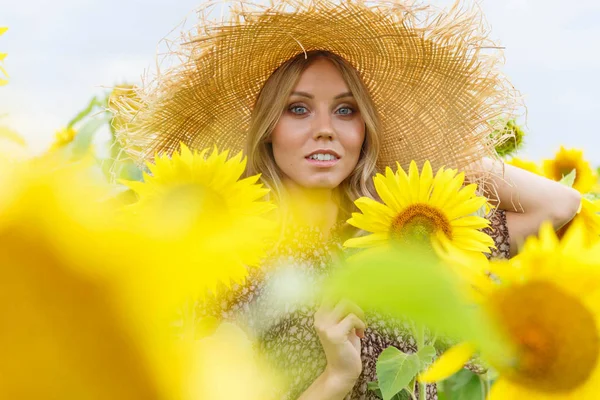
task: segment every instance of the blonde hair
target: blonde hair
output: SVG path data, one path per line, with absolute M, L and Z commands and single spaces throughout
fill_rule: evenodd
M 299 54 L 285 62 L 275 70 L 265 83 L 257 97 L 252 113 L 246 141 L 247 175 L 261 174 L 261 180 L 271 191 L 277 201 L 281 196 L 281 176 L 273 156 L 272 146 L 269 139 L 301 74 L 317 59 L 327 59 L 338 69 L 354 97 L 365 123 L 365 138 L 358 163 L 350 175 L 338 186 L 339 205 L 342 212 L 348 215 L 354 208 L 353 201 L 362 196 L 376 198 L 372 178 L 376 171 L 376 164 L 380 149 L 381 122 L 375 106 L 365 85 L 356 69 L 343 58 L 331 52 L 315 50 Z

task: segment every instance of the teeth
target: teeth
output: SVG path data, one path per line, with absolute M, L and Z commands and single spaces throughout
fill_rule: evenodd
M 328 161 L 335 160 L 338 158 L 331 154 L 327 154 L 317 153 L 318 154 L 314 154 L 309 157 L 310 159 L 322 161 Z

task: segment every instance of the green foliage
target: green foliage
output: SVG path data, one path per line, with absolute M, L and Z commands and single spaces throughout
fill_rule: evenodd
M 377 381 L 373 381 L 375 382 L 368 382 L 367 386 L 368 390 L 370 390 L 374 392 L 378 397 L 382 399 L 383 397 Z M 411 394 L 405 389 L 403 389 L 403 390 L 396 394 L 391 400 L 411 400 L 412 398 Z
M 379 380 L 379 386 L 384 400 L 390 400 L 398 393 L 406 388 L 411 391 L 409 384 L 421 369 L 421 362 L 418 354 L 407 354 L 394 347 L 389 347 L 380 354 L 376 366 L 377 376 Z
M 570 173 L 562 177 L 562 178 L 559 182 L 564 185 L 572 188 L 576 178 L 576 169 L 573 169 Z
M 500 144 L 496 145 L 496 150 L 499 156 L 504 157 L 515 154 L 522 146 L 525 134 L 522 128 L 518 125 L 514 119 L 512 119 L 505 122 L 504 127 L 496 130 L 492 133 L 492 137 L 500 140 Z
M 109 181 L 115 183 L 121 180 L 142 180 L 142 171 L 135 163 L 124 154 L 120 145 L 116 140 L 113 127 L 113 115 L 107 110 L 107 106 L 110 96 L 110 92 L 101 97 L 94 96 L 85 108 L 79 112 L 74 118 L 69 121 L 67 127 L 76 129 L 77 131 L 75 138 L 68 148 L 73 159 L 77 159 L 88 153 L 96 135 L 103 127 L 108 127 L 111 133 L 111 139 L 109 157 L 98 160 L 102 170 Z M 76 124 L 81 127 L 76 128 Z
M 597 193 L 591 192 L 583 195 L 584 198 L 591 201 L 595 201 L 600 199 L 600 193 Z
M 484 400 L 484 386 L 480 377 L 480 376 L 466 369 L 462 369 L 453 376 L 438 384 L 438 398 L 441 400 Z
M 328 296 L 349 299 L 366 310 L 378 310 L 399 318 L 411 320 L 416 324 L 425 326 L 441 335 L 466 340 L 474 344 L 491 359 L 502 358 L 507 352 L 501 337 L 482 311 L 468 302 L 465 295 L 466 289 L 458 282 L 456 277 L 431 252 L 407 248 L 397 248 L 385 250 L 368 250 L 355 255 L 342 268 L 337 268 L 326 287 Z

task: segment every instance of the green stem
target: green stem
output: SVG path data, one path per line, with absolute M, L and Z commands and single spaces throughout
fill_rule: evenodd
M 417 350 L 421 350 L 425 345 L 425 326 L 423 325 L 418 326 L 413 325 L 416 332 Z M 426 384 L 419 381 L 418 383 L 419 387 L 419 400 L 426 400 L 427 396 L 426 389 Z
M 482 398 L 483 400 L 487 399 L 488 396 L 490 391 L 490 380 L 487 372 L 486 374 L 481 375 L 480 378 L 482 385 L 482 392 L 483 396 Z

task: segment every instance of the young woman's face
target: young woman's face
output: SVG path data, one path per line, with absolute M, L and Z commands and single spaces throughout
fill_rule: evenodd
M 318 59 L 303 72 L 289 99 L 287 106 L 276 125 L 271 138 L 275 162 L 284 174 L 282 178 L 284 183 L 293 183 L 302 187 L 312 189 L 334 189 L 351 174 L 358 162 L 365 137 L 365 124 L 356 102 L 337 68 L 327 59 Z

